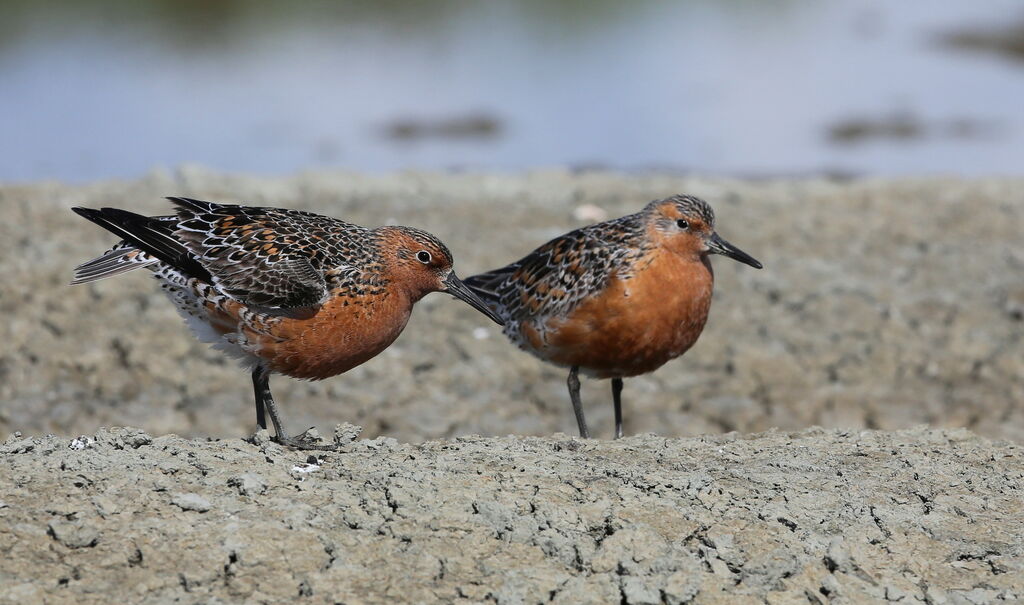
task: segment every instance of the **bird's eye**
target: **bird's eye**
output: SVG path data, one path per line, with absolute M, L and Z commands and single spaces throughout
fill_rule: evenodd
M 421 263 L 428 264 L 431 262 L 432 258 L 430 253 L 426 250 L 422 250 L 417 253 L 417 258 Z
M 689 224 L 687 220 L 685 219 L 680 219 L 676 221 L 679 228 L 684 230 L 689 228 Z

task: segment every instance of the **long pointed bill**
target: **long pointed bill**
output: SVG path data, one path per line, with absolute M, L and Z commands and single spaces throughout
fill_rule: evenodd
M 717 233 L 713 233 L 708 243 L 710 252 L 723 255 L 758 269 L 764 268 L 762 264 L 751 256 L 739 249 L 720 237 Z
M 492 310 L 474 293 L 452 272 L 444 281 L 446 288 L 446 292 L 468 304 L 485 315 L 497 324 L 502 325 L 504 324 L 503 320 Z

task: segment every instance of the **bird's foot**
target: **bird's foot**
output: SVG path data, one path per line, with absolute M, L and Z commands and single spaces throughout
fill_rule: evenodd
M 340 447 L 340 443 L 324 444 L 319 434 L 315 428 L 311 428 L 296 437 L 275 437 L 275 441 L 284 446 L 299 450 L 308 451 L 337 451 Z

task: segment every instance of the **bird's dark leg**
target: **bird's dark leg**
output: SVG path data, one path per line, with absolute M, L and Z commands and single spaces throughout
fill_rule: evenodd
M 260 429 L 266 429 L 265 409 L 263 395 L 264 390 L 269 391 L 268 379 L 262 375 L 264 371 L 262 366 L 258 366 L 252 370 L 252 378 L 254 387 L 254 391 L 257 423 Z M 265 387 L 260 384 L 262 379 Z
M 257 420 L 262 429 L 266 427 L 264 410 L 269 411 L 277 440 L 283 443 L 290 439 L 283 428 L 280 416 L 269 386 L 269 377 L 270 373 L 268 369 L 261 365 L 255 368 L 252 373 L 256 402 Z
M 337 449 L 337 445 L 321 445 L 305 439 L 303 434 L 297 438 L 289 437 L 283 427 L 283 422 L 269 387 L 269 370 L 262 366 L 258 366 L 252 373 L 257 407 L 257 420 L 265 422 L 262 414 L 263 408 L 268 412 L 275 429 L 275 440 L 282 445 L 302 450 L 322 450 L 327 451 Z
M 611 383 L 612 385 L 612 390 L 614 407 L 615 425 L 615 433 L 614 438 L 617 439 L 623 437 L 623 434 L 621 400 L 621 394 L 623 387 L 623 382 L 621 378 L 613 378 Z
M 569 373 L 567 383 L 571 400 L 578 425 L 581 438 L 586 438 L 590 437 L 586 424 L 580 396 L 580 383 L 578 377 L 579 366 L 572 366 Z

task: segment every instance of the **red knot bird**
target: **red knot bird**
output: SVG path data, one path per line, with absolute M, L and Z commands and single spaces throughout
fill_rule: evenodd
M 405 328 L 414 304 L 429 292 L 447 292 L 467 303 L 500 324 L 501 320 L 452 272 L 453 258 L 447 247 L 433 235 L 416 228 L 392 226 L 369 229 L 340 220 L 297 210 L 220 204 L 174 196 L 175 215 L 149 217 L 114 208 L 72 210 L 122 239 L 108 252 L 75 268 L 73 284 L 89 282 L 143 267 L 152 271 L 163 289 L 198 338 L 251 367 L 258 425 L 266 429 L 265 412 L 269 413 L 279 443 L 302 449 L 324 449 L 305 436 L 289 437 L 269 387 L 269 376 L 275 372 L 300 379 L 318 380 L 338 375 L 371 359 L 390 345 Z
M 545 361 L 569 369 L 568 388 L 581 437 L 589 437 L 579 393 L 579 373 L 611 381 L 615 418 L 615 438 L 622 437 L 621 393 L 624 379 L 650 372 L 691 349 L 704 328 L 710 308 L 714 278 L 709 256 L 718 253 L 759 269 L 762 264 L 716 234 L 713 208 L 701 199 L 685 194 L 651 202 L 640 212 L 571 231 L 544 244 L 516 263 L 466 279 L 465 284 L 503 318 L 504 332 L 517 346 Z

